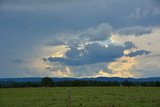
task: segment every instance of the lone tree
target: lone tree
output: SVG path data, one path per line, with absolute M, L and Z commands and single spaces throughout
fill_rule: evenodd
M 41 82 L 42 86 L 46 87 L 50 87 L 54 85 L 54 83 L 52 79 L 48 77 L 43 77 L 45 78 L 42 78 Z

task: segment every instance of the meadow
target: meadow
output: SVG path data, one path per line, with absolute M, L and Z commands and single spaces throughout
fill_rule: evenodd
M 115 87 L 111 86 L 113 87 L 69 87 L 69 91 L 68 92 L 68 87 L 61 87 L 41 88 L 43 87 L 37 88 L 4 88 L 0 89 L 0 107 L 68 107 L 66 106 L 75 107 L 160 107 L 160 87 Z

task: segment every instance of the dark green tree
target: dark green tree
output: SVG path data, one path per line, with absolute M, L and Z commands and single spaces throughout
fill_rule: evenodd
M 132 82 L 130 82 L 126 80 L 121 84 L 124 86 L 132 86 Z
M 45 78 L 42 78 L 41 82 L 42 86 L 46 87 L 50 87 L 54 85 L 54 83 L 52 79 L 48 77 L 43 77 Z

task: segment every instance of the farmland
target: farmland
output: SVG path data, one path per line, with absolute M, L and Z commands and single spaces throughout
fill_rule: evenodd
M 35 88 L 4 88 L 0 89 L 0 107 L 66 107 L 68 103 L 69 102 L 71 107 L 160 107 L 160 88 L 158 87 L 115 87 L 111 86 L 113 87 L 69 87 L 69 91 L 68 92 L 68 87 L 61 87 L 41 88 L 43 87 Z M 71 100 L 67 99 L 69 94 L 70 99 Z

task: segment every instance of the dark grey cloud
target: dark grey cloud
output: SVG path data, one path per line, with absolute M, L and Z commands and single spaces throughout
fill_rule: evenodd
M 127 41 L 123 44 L 125 45 L 125 49 L 137 48 L 134 43 L 130 42 L 131 41 Z
M 156 5 L 148 5 L 151 4 L 155 4 L 149 0 L 140 0 L 142 1 L 136 0 L 132 1 L 124 0 L 117 1 L 117 0 L 85 0 L 66 0 L 68 1 L 60 0 L 61 1 L 53 0 L 54 1 L 48 0 L 45 1 L 41 0 L 26 0 L 20 1 L 22 0 L 17 0 L 13 2 L 12 0 L 3 0 L 0 11 L 4 12 L 5 14 L 7 11 L 8 15 L 4 14 L 3 17 L 12 17 L 11 21 L 15 19 L 15 18 L 20 21 L 19 22 L 27 24 L 27 22 L 33 22 L 32 26 L 39 27 L 39 30 L 42 24 L 45 27 L 44 30 L 58 29 L 66 30 L 81 29 L 88 28 L 89 26 L 93 26 L 97 25 L 101 23 L 107 22 L 115 28 L 120 28 L 135 25 L 149 25 L 160 24 L 158 17 L 153 16 L 153 14 L 149 13 L 146 17 L 141 20 L 133 20 L 135 19 L 129 17 L 129 15 L 137 9 L 137 8 L 142 7 L 146 10 L 152 9 L 153 10 L 154 9 L 149 7 L 153 7 Z M 11 12 L 13 12 L 16 11 L 16 14 L 12 14 Z M 41 24 L 37 23 L 41 21 Z M 43 29 L 42 29 L 38 31 L 43 31 Z M 7 18 L 4 20 L 8 20 Z M 92 9 L 95 8 L 96 6 L 96 9 Z M 50 23 L 51 25 L 47 24 Z M 25 12 L 25 14 L 22 13 Z
M 77 48 L 79 44 L 87 43 L 88 42 L 103 41 L 108 40 L 110 38 L 111 34 L 113 31 L 112 25 L 111 27 L 108 23 L 102 23 L 94 27 L 90 27 L 85 30 L 72 32 L 73 33 L 61 33 L 57 34 L 50 40 L 44 45 L 50 46 L 65 45 L 72 46 L 76 48 Z
M 153 29 L 152 31 L 152 28 L 145 27 L 141 26 L 133 26 L 131 27 L 123 28 L 116 31 L 116 33 L 123 35 L 127 35 L 125 36 L 131 35 L 140 36 L 144 34 L 148 34 L 152 33 Z
M 87 44 L 83 49 L 79 49 L 75 47 L 70 47 L 70 51 L 69 49 L 66 53 L 66 58 L 58 57 L 49 57 L 44 59 L 44 61 L 55 62 L 59 62 L 65 65 L 72 66 L 76 66 L 88 64 L 91 64 L 103 62 L 110 62 L 116 60 L 116 59 L 121 57 L 124 56 L 124 50 L 128 49 L 135 48 L 135 46 L 134 44 L 130 42 L 126 42 L 126 44 L 125 42 L 123 47 L 123 45 L 119 45 L 109 44 L 108 47 L 105 46 L 98 43 Z
M 140 25 L 150 25 L 154 26 L 152 25 L 158 25 L 159 27 L 159 22 L 160 21 L 156 20 L 160 18 L 160 10 L 159 1 L 157 0 L 148 0 L 150 1 L 145 0 L 148 2 L 143 3 L 143 4 L 136 7 L 133 12 L 130 13 L 130 18 L 133 19 L 133 20 L 138 22 L 142 24 Z M 148 22 L 149 20 L 149 24 Z
M 147 55 L 151 53 L 150 51 L 142 50 L 137 50 L 137 51 L 129 53 L 127 56 L 132 57 L 143 55 Z
M 113 30 L 112 26 L 111 26 L 107 23 L 104 23 L 100 24 L 96 27 L 92 28 L 92 27 L 83 32 L 81 32 L 79 37 L 82 39 L 86 39 L 90 41 L 101 41 L 105 40 L 110 37 L 110 32 L 111 34 Z

